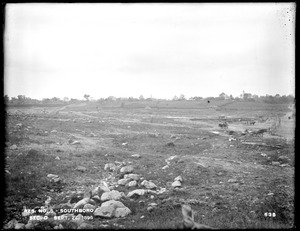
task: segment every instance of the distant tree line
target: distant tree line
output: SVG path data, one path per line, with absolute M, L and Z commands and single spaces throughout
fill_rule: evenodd
M 139 98 L 129 97 L 120 97 L 110 96 L 106 98 L 92 99 L 89 95 L 85 94 L 81 100 L 79 99 L 65 97 L 61 99 L 57 97 L 48 98 L 44 98 L 41 100 L 33 99 L 24 95 L 19 95 L 16 97 L 10 97 L 7 95 L 4 96 L 4 103 L 8 105 L 35 104 L 62 104 L 60 105 L 69 104 L 80 103 L 89 101 L 101 103 L 118 101 L 116 102 L 153 101 L 159 102 L 167 99 L 159 99 L 151 97 L 145 98 L 141 94 Z M 210 100 L 208 101 L 219 100 L 229 100 L 242 101 L 253 102 L 276 103 L 294 103 L 295 99 L 294 96 L 290 95 L 287 96 L 285 95 L 280 96 L 279 94 L 273 95 L 275 96 L 269 95 L 263 96 L 253 95 L 249 93 L 244 93 L 237 97 L 233 97 L 232 95 L 228 95 L 222 92 L 218 97 L 206 97 L 206 98 L 198 96 L 191 97 L 188 99 L 182 94 L 178 96 L 175 95 L 170 101 L 183 101 L 187 100 L 191 101 Z

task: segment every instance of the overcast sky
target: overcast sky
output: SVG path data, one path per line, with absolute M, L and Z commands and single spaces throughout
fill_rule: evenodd
M 183 94 L 187 97 L 196 96 L 218 96 L 221 92 L 238 97 L 243 91 L 258 95 L 275 94 L 295 94 L 295 3 L 230 3 L 145 4 L 60 4 L 56 3 L 24 4 L 6 4 L 5 33 L 5 60 L 4 93 L 10 96 L 24 95 L 37 99 L 57 97 L 61 98 L 65 97 L 83 99 L 83 94 L 90 94 L 94 99 L 111 96 L 122 97 L 140 97 L 171 98 L 175 95 Z

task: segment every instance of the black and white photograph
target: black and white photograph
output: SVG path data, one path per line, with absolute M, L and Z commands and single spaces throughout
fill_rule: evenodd
M 229 229 L 295 229 L 295 122 L 296 118 L 295 95 L 296 2 L 234 3 L 16 3 L 2 3 L 3 19 L 3 69 L 4 132 L 4 214 L 1 229 Z

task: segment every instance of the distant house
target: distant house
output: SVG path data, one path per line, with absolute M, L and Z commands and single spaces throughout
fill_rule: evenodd
M 245 100 L 252 98 L 252 94 L 250 93 L 245 93 L 244 90 L 242 96 L 241 94 L 242 97 L 241 98 Z

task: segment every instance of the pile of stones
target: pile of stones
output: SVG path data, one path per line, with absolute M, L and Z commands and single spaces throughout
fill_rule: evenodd
M 12 220 L 5 225 L 4 229 L 35 229 L 40 227 L 50 229 L 89 229 L 96 228 L 89 222 L 96 218 L 116 218 L 125 217 L 132 213 L 130 208 L 124 205 L 121 200 L 131 199 L 132 200 L 140 196 L 147 194 L 152 194 L 150 198 L 154 198 L 154 195 L 158 195 L 167 192 L 166 188 L 159 187 L 151 181 L 146 180 L 138 174 L 133 173 L 134 171 L 134 167 L 123 162 L 122 163 L 116 162 L 114 163 L 109 163 L 104 166 L 104 170 L 112 173 L 109 177 L 104 180 L 101 180 L 99 185 L 87 193 L 83 198 L 78 201 L 70 199 L 67 203 L 63 203 L 58 205 L 51 205 L 51 202 L 45 202 L 45 205 L 38 209 L 38 211 L 34 210 L 23 211 L 22 216 L 28 219 L 27 224 L 19 222 L 15 219 Z M 57 174 L 48 174 L 49 181 L 54 183 L 62 181 Z M 177 176 L 172 184 L 172 188 L 180 187 L 182 183 L 182 176 Z M 116 190 L 118 188 L 124 186 L 128 189 L 135 188 L 126 194 L 124 192 Z M 152 211 L 158 205 L 155 203 L 150 203 L 147 208 L 148 211 Z M 76 170 L 84 171 L 81 167 Z M 118 178 L 113 175 L 119 174 Z M 48 219 L 44 219 L 46 215 Z

